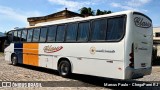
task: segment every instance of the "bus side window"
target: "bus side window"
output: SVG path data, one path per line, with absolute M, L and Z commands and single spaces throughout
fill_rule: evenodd
M 21 40 L 21 31 L 22 30 L 18 31 L 18 42 L 22 41 Z
M 32 37 L 33 29 L 29 29 L 28 31 L 27 38 L 27 42 L 31 42 L 32 41 Z
M 13 32 L 9 32 L 7 36 L 10 43 L 13 41 Z
M 107 40 L 116 41 L 121 39 L 124 33 L 124 27 L 125 21 L 123 17 L 116 17 L 118 18 L 114 18 L 108 19 L 107 36 L 106 34 L 107 37 L 106 38 Z
M 56 26 L 49 26 L 48 31 L 47 43 L 48 42 L 55 42 L 56 32 Z
M 33 41 L 31 42 L 38 42 L 39 40 L 40 28 L 35 28 L 34 30 L 33 37 Z
M 22 36 L 21 41 L 26 42 L 27 40 L 27 30 L 23 30 L 22 32 Z
M 40 38 L 40 42 L 45 42 L 46 40 L 47 32 L 47 28 L 46 27 L 42 27 L 41 29 Z
M 57 42 L 63 42 L 64 41 L 65 33 L 65 25 L 59 25 L 57 28 L 56 43 Z
M 81 22 L 80 24 L 79 22 L 78 32 L 78 36 L 77 40 L 81 42 L 82 41 L 83 42 L 88 40 L 90 27 L 90 23 L 88 22 Z
M 76 41 L 77 33 L 77 27 L 78 27 L 77 23 L 70 23 L 67 25 L 66 34 L 66 41 L 72 41 L 70 42 Z
M 18 36 L 18 32 L 16 31 L 14 31 L 13 40 L 13 42 L 17 42 L 18 41 L 17 34 Z
M 91 40 L 94 41 L 98 40 L 102 41 L 106 40 L 105 39 L 106 34 L 105 36 L 106 32 L 107 25 L 106 22 L 107 24 L 106 19 L 96 19 L 98 20 L 94 20 L 92 23 L 92 31 L 93 29 L 92 33 L 91 37 L 92 36 Z

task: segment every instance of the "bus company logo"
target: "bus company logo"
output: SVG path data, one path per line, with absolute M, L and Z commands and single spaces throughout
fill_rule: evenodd
M 134 20 L 136 26 L 138 27 L 147 28 L 151 27 L 151 23 L 150 22 L 146 22 L 142 19 L 144 18 L 139 17 L 135 17 Z
M 92 47 L 90 48 L 90 52 L 93 56 L 96 52 L 96 48 L 95 47 Z
M 44 50 L 44 52 L 48 53 L 52 53 L 60 51 L 60 50 L 64 48 L 62 46 L 54 47 L 51 45 L 47 45 L 49 46 L 45 46 L 43 50 Z
M 115 50 L 108 50 L 101 48 L 103 49 L 96 49 L 95 47 L 91 47 L 90 49 L 90 53 L 93 55 L 96 53 L 115 53 Z

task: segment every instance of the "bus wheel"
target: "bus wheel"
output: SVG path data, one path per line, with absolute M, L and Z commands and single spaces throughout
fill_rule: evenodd
M 61 61 L 58 66 L 58 70 L 59 74 L 63 77 L 69 77 L 71 73 L 71 65 L 68 61 L 64 60 L 66 61 Z
M 16 55 L 13 55 L 11 58 L 11 64 L 15 66 L 18 64 L 18 59 Z

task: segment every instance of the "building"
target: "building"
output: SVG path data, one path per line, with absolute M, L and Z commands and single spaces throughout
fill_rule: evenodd
M 64 8 L 66 9 L 59 12 L 54 13 L 49 15 L 38 17 L 31 17 L 27 18 L 27 22 L 28 21 L 30 26 L 34 26 L 38 23 L 48 22 L 57 20 L 69 18 L 76 17 L 85 17 L 82 15 L 77 13 L 67 10 L 67 8 Z
M 154 44 L 157 44 L 155 43 L 160 44 L 160 27 L 154 27 L 153 30 L 153 38 Z
M 154 27 L 153 30 L 153 47 L 155 52 L 152 53 L 154 53 L 156 57 L 160 57 L 160 27 Z

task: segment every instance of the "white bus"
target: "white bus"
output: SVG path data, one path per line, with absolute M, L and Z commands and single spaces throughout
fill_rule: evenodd
M 119 79 L 128 79 L 139 78 L 145 75 L 150 75 L 152 68 L 151 62 L 152 48 L 153 39 L 152 41 L 152 23 L 151 19 L 147 16 L 141 13 L 133 11 L 124 11 L 105 15 L 93 16 L 84 18 L 74 19 L 67 19 L 60 21 L 56 22 L 56 21 L 46 24 L 47 23 L 34 27 L 24 28 L 13 30 L 8 32 L 8 45 L 5 49 L 5 60 L 10 61 L 14 65 L 20 64 L 24 64 L 53 69 L 59 71 L 60 76 L 66 77 L 73 73 L 83 74 L 103 77 Z

